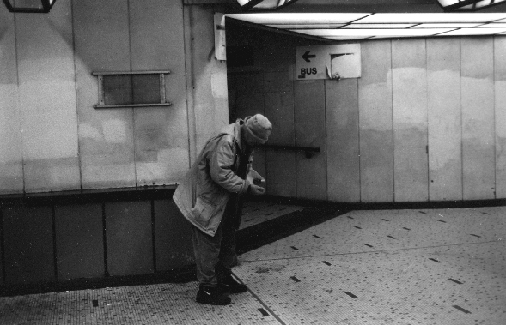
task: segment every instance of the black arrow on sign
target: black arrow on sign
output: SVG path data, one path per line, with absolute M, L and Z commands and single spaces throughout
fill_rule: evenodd
M 310 62 L 309 58 L 317 57 L 315 56 L 317 55 L 312 55 L 308 54 L 310 53 L 310 51 L 306 51 L 302 56 L 302 57 L 306 62 Z

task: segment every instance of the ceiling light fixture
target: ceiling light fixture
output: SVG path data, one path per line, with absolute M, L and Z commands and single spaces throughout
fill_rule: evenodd
M 249 10 L 257 10 L 255 9 L 264 10 L 268 10 L 279 9 L 288 5 L 296 2 L 298 0 L 237 0 L 237 1 L 241 6 L 242 10 L 246 11 Z
M 49 13 L 54 4 L 57 0 L 3 0 L 6 7 L 10 12 L 17 13 Z
M 461 0 L 437 0 L 438 2 L 445 11 L 472 11 L 481 9 L 485 8 L 504 2 L 505 0 L 465 0 L 459 1 Z
M 335 40 L 394 38 L 440 37 L 473 35 L 506 35 L 506 13 L 477 13 L 467 12 L 435 13 L 406 13 L 326 13 L 322 14 L 280 13 L 253 13 L 227 14 L 226 17 L 250 24 L 262 25 L 275 30 L 294 33 L 312 38 Z

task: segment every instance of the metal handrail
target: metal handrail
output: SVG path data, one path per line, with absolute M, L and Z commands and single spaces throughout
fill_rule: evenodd
M 297 151 L 303 151 L 308 159 L 312 157 L 317 153 L 321 153 L 320 147 L 307 147 L 301 146 L 281 145 L 275 145 L 267 144 L 262 146 L 263 148 L 268 149 L 278 150 Z

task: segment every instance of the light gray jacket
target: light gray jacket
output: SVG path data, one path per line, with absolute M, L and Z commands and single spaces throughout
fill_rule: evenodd
M 244 146 L 241 142 L 241 131 L 242 119 L 227 126 L 216 136 L 210 139 L 205 145 L 194 164 L 186 174 L 184 179 L 175 191 L 173 200 L 188 221 L 205 233 L 214 237 L 223 215 L 230 193 L 246 194 L 250 182 L 236 175 L 240 161 L 240 153 L 236 150 L 244 150 Z

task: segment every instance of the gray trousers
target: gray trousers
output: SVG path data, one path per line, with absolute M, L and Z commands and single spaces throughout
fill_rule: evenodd
M 236 232 L 240 223 L 240 211 L 241 213 L 239 198 L 234 194 L 230 199 L 225 209 L 222 220 L 218 228 L 214 237 L 204 233 L 194 226 L 192 226 L 192 241 L 197 270 L 197 278 L 200 285 L 216 286 L 222 278 L 231 273 L 231 268 L 237 264 L 236 245 Z

